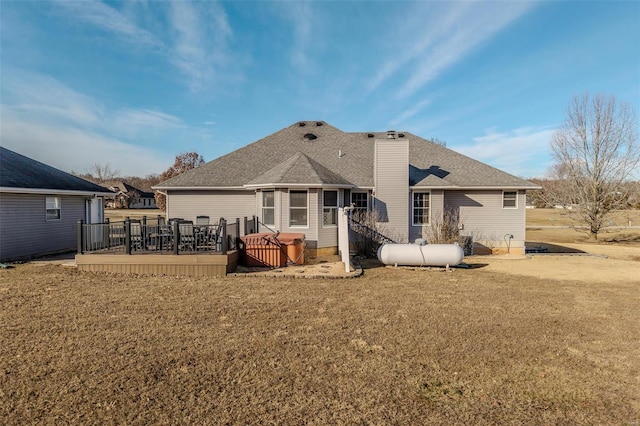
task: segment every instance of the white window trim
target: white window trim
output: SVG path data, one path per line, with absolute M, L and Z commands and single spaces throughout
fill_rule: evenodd
M 288 202 L 288 207 L 289 211 L 288 218 L 288 227 L 291 228 L 305 229 L 309 229 L 310 216 L 309 199 L 309 189 L 300 190 L 296 189 L 293 190 L 289 189 L 288 194 L 289 197 Z M 291 225 L 291 212 L 292 208 L 291 203 L 291 192 L 306 192 L 307 198 L 306 196 L 307 225 Z M 297 209 L 301 210 L 303 207 L 293 207 L 293 209 Z
M 370 195 L 368 191 L 351 191 L 350 198 L 351 204 L 353 205 L 354 203 L 353 196 L 355 193 L 360 194 L 366 194 L 367 205 L 366 209 L 364 209 L 357 207 L 354 209 L 359 210 L 369 211 L 370 210 L 371 200 L 370 202 L 371 198 Z
M 418 227 L 431 224 L 431 214 L 432 210 L 431 195 L 431 191 L 414 191 L 411 195 L 411 216 L 412 226 Z M 428 194 L 429 211 L 428 212 L 427 222 L 423 223 L 414 223 L 415 216 L 414 211 L 415 213 L 414 196 L 417 194 Z
M 275 190 L 264 190 L 260 192 L 261 208 L 261 219 L 263 220 L 263 224 L 267 226 L 271 226 L 275 227 L 276 217 L 275 213 L 276 209 L 275 202 Z M 265 207 L 264 202 L 264 193 L 266 192 L 271 192 L 273 195 L 273 206 L 271 206 Z M 265 209 L 269 209 L 273 210 L 273 222 L 275 223 L 268 223 L 264 221 L 265 219 L 264 211 Z
M 507 191 L 503 190 L 502 193 L 502 208 L 505 209 L 518 209 L 518 191 Z M 506 207 L 505 204 L 505 194 L 508 193 L 514 193 L 515 195 L 515 206 L 511 207 L 512 206 Z
M 59 196 L 46 196 L 45 199 L 45 221 L 57 221 L 61 220 L 62 215 L 61 214 L 61 197 Z M 47 214 L 48 210 L 58 210 L 58 217 L 56 218 L 49 218 Z M 49 204 L 48 203 L 49 199 L 53 199 L 58 201 L 54 204 L 57 204 L 57 209 L 51 208 L 49 208 Z
M 322 211 L 322 228 L 335 228 L 338 226 L 337 221 L 338 208 L 340 204 L 339 200 L 340 198 L 340 191 L 336 189 L 328 189 L 326 190 L 322 190 L 322 206 L 321 204 Z M 335 211 L 336 223 L 334 224 L 324 224 L 324 210 L 326 207 Z M 336 206 L 324 206 L 324 196 L 326 191 L 336 192 Z

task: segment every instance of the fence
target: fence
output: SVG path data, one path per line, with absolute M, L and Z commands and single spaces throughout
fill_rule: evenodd
M 164 253 L 177 255 L 208 252 L 222 254 L 239 248 L 241 232 L 240 218 L 230 223 L 222 217 L 217 224 L 206 225 L 198 224 L 180 219 L 170 219 L 165 225 L 164 218 L 160 216 L 149 221 L 146 216 L 139 220 L 127 219 L 121 222 L 108 222 L 93 224 L 88 224 L 81 220 L 77 224 L 77 249 L 79 254 L 90 253 L 134 254 L 153 253 L 160 254 Z M 257 227 L 257 217 L 250 218 L 244 217 L 244 234 L 254 232 Z

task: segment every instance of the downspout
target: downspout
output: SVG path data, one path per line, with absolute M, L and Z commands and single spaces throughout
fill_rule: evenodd
M 169 210 L 168 199 L 168 193 L 164 192 L 160 190 L 155 190 L 159 193 L 165 196 L 165 221 L 168 221 L 168 214 Z

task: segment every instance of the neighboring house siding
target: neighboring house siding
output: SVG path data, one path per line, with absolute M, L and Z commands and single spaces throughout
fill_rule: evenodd
M 506 245 L 504 238 L 508 233 L 514 236 L 510 247 L 524 247 L 525 235 L 525 191 L 518 191 L 518 205 L 516 209 L 506 209 L 502 207 L 503 197 L 501 190 L 486 190 L 482 191 L 445 191 L 445 208 L 451 208 L 459 212 L 461 221 L 464 227 L 460 234 L 471 235 L 475 241 L 485 242 L 490 247 L 500 247 Z
M 409 182 L 409 140 L 388 139 L 390 140 L 376 140 L 375 147 L 375 208 L 379 215 L 380 220 L 388 231 L 390 237 L 398 242 L 407 242 L 409 237 L 409 218 L 406 212 L 410 211 L 408 182 Z
M 130 206 L 130 208 L 135 209 L 153 209 L 157 208 L 156 201 L 155 203 L 155 198 L 148 198 L 144 197 L 146 198 L 140 198 L 133 202 Z
M 218 222 L 222 216 L 228 221 L 233 221 L 237 218 L 243 219 L 244 216 L 251 217 L 257 214 L 256 209 L 255 191 L 211 191 L 170 191 L 169 194 L 170 203 L 167 203 L 167 217 L 172 218 L 177 217 L 195 221 L 198 215 L 204 215 L 209 216 L 212 224 Z
M 76 249 L 77 220 L 85 220 L 85 204 L 86 198 L 82 196 L 61 196 L 61 211 L 59 220 L 46 220 L 45 209 L 46 195 L 16 194 L 2 193 L 0 203 L 0 260 L 5 260 L 25 258 Z

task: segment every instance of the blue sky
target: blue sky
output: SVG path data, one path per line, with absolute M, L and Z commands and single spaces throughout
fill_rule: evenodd
M 129 176 L 163 172 L 180 152 L 197 151 L 208 161 L 301 120 L 323 120 L 344 131 L 369 131 L 402 130 L 446 141 L 448 147 L 521 177 L 543 177 L 550 163 L 548 144 L 552 133 L 565 117 L 565 108 L 573 96 L 586 92 L 611 94 L 640 110 L 640 2 L 591 1 L 537 2 L 381 2 L 186 2 L 134 1 L 130 2 L 30 1 L 0 1 L 0 120 L 1 145 L 67 171 L 86 172 L 94 163 L 107 164 Z

